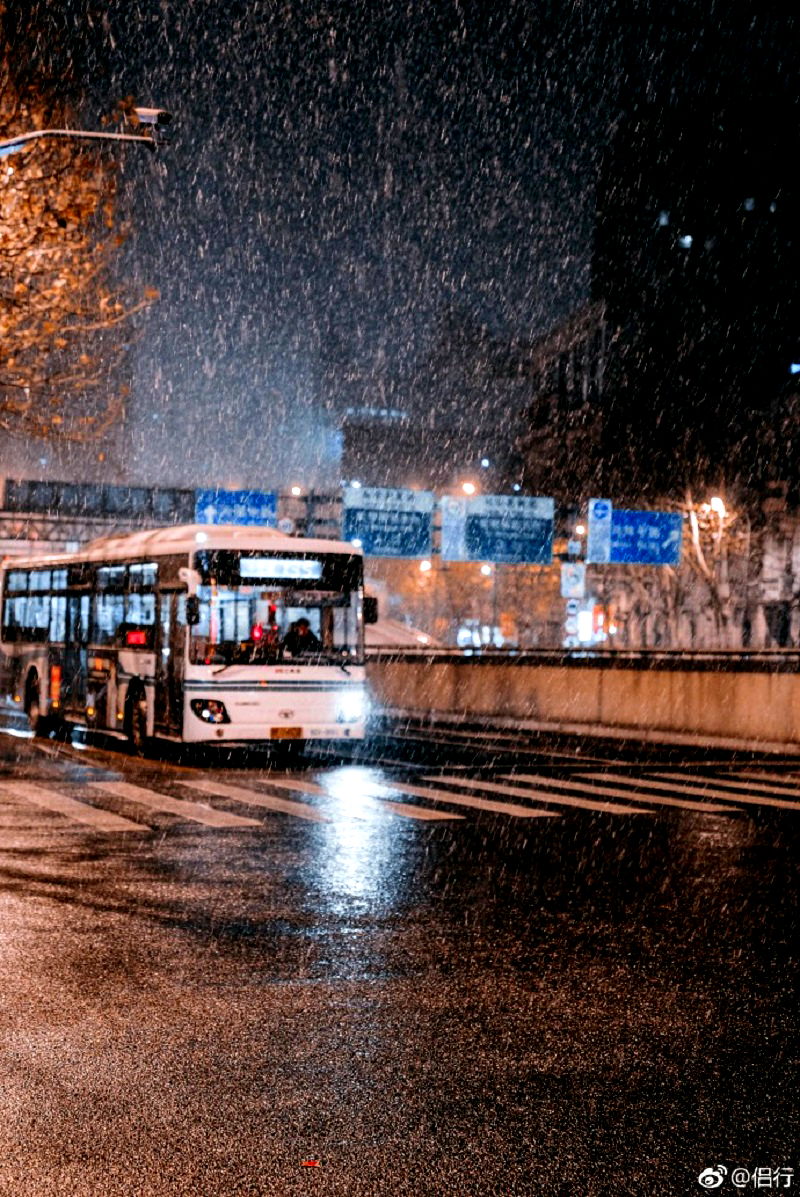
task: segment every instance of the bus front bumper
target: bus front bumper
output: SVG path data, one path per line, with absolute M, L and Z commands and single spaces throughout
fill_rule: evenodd
M 191 720 L 187 720 L 184 729 L 184 740 L 189 743 L 240 743 L 269 742 L 286 743 L 312 741 L 360 740 L 365 736 L 365 721 L 347 723 L 333 722 L 322 724 L 295 724 L 289 725 L 234 722 L 211 724 L 202 723 L 193 716 Z

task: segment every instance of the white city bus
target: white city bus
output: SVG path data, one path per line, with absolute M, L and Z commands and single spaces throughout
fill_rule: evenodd
M 365 725 L 364 614 L 377 617 L 363 597 L 363 560 L 359 549 L 342 542 L 288 537 L 268 528 L 188 525 L 101 539 L 72 554 L 6 559 L 0 572 L 0 700 L 9 708 L 25 711 L 34 729 L 64 723 L 96 728 L 125 739 L 140 753 L 149 739 L 222 743 L 362 739 Z

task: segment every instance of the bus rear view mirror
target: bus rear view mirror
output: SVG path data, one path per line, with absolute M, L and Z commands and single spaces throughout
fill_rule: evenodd
M 363 601 L 363 618 L 365 624 L 376 624 L 379 618 L 378 603 L 378 598 L 371 596 L 364 596 Z
M 196 626 L 200 621 L 200 603 L 199 598 L 195 595 L 189 595 L 186 600 L 186 622 L 188 626 Z

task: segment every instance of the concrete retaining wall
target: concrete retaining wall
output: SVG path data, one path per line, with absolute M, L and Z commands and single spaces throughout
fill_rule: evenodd
M 719 659 L 681 666 L 674 658 L 665 661 L 642 654 L 615 665 L 607 660 L 582 661 L 491 657 L 437 657 L 414 654 L 410 656 L 385 656 L 369 661 L 368 674 L 374 698 L 380 707 L 460 718 L 490 716 L 538 724 L 568 725 L 647 732 L 673 733 L 682 740 L 688 736 L 724 741 L 763 742 L 796 750 L 800 748 L 800 677 L 793 658 L 757 659 L 749 670 L 742 655 L 727 663 Z

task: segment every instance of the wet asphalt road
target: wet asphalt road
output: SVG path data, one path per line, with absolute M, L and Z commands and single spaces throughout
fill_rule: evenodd
M 323 756 L 287 763 L 251 757 L 137 762 L 106 744 L 68 746 L 0 734 L 0 1195 L 122 1197 L 342 1194 L 348 1197 L 519 1194 L 690 1194 L 704 1191 L 697 1178 L 705 1168 L 727 1167 L 719 1193 L 755 1191 L 731 1185 L 732 1168 L 794 1168 L 800 1185 L 796 1139 L 799 760 L 564 741 L 516 743 L 510 735 L 410 731 L 407 736 L 381 736 L 347 762 Z

